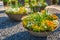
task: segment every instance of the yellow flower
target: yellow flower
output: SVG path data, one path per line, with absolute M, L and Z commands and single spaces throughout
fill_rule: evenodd
M 40 30 L 44 30 L 44 29 L 41 25 L 39 28 Z
M 24 13 L 25 9 L 25 7 L 20 7 L 19 9 L 19 13 L 22 14 Z
M 38 29 L 38 26 L 33 27 L 36 29 Z
M 46 24 L 47 24 L 49 28 L 50 26 L 53 31 L 56 27 L 57 27 L 53 21 L 46 20 Z
M 41 10 L 41 12 L 43 15 L 46 11 L 45 10 Z
M 27 24 L 24 20 L 23 23 L 24 26 Z
M 38 26 L 34 24 L 32 26 L 33 29 L 38 29 Z
M 37 4 L 37 2 L 36 2 L 32 5 L 36 6 Z
M 42 23 L 45 23 L 45 20 L 43 20 Z

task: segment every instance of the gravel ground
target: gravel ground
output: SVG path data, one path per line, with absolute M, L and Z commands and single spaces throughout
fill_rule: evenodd
M 1 15 L 0 18 L 0 38 L 3 39 L 7 36 L 9 36 L 19 32 L 23 31 L 25 30 L 21 30 L 25 28 L 22 28 L 22 23 L 12 21 L 11 22 L 5 14 L 4 14 L 0 14 Z M 3 15 L 4 15 L 6 16 L 4 17 Z M 19 23 L 19 24 L 18 25 L 18 23 Z

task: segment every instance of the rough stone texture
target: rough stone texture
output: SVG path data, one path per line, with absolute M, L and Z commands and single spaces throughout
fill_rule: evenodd
M 47 6 L 46 9 L 46 11 L 47 9 L 49 13 L 59 13 L 60 15 L 60 5 L 49 5 L 51 6 Z

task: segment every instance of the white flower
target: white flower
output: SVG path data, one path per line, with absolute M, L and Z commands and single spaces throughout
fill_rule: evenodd
M 53 21 L 57 26 L 59 24 L 58 20 L 53 20 Z
M 26 2 L 25 7 L 29 7 L 31 6 L 27 3 Z
M 47 26 L 44 27 L 47 28 Z
M 25 9 L 27 12 L 31 12 L 31 9 L 29 8 L 25 8 Z

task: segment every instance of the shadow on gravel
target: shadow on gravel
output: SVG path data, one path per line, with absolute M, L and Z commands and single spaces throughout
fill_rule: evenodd
M 0 14 L 5 12 L 5 10 L 1 11 L 0 10 Z
M 16 34 L 12 35 L 10 37 L 6 37 L 5 39 L 2 40 L 46 40 L 46 37 L 36 37 L 32 36 L 29 32 L 25 31 L 26 32 L 20 32 Z
M 57 14 L 56 12 L 56 14 L 59 18 L 60 20 L 60 13 Z
M 13 20 L 11 20 L 7 17 L 0 17 L 0 29 L 3 29 L 15 26 L 16 25 L 21 22 L 11 21 Z

